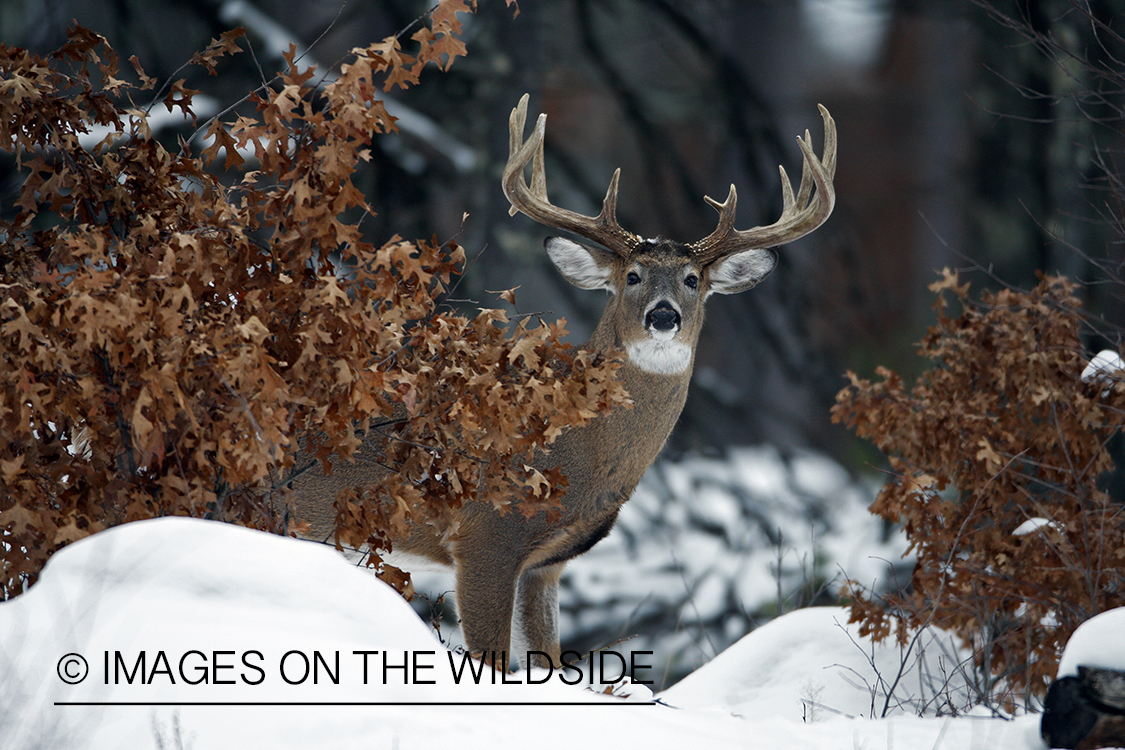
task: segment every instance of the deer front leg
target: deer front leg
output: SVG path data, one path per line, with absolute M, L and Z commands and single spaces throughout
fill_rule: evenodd
M 561 664 L 560 646 L 558 631 L 558 583 L 566 562 L 525 570 L 519 578 L 516 591 L 515 622 L 513 647 L 522 666 L 556 667 Z
M 466 646 L 471 655 L 482 657 L 495 667 L 506 668 L 506 657 L 512 657 L 510 640 L 514 598 L 518 574 L 518 562 L 498 560 L 490 556 L 485 559 L 476 559 L 471 555 L 458 555 L 456 561 L 456 602 Z

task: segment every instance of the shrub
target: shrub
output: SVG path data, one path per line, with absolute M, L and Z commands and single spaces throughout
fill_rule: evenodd
M 903 642 L 918 628 L 932 624 L 952 631 L 973 648 L 983 701 L 1013 711 L 1022 696 L 1042 694 L 1053 675 L 1062 648 L 1077 625 L 1101 611 L 1125 604 L 1125 513 L 1098 483 L 1114 466 L 1106 446 L 1125 421 L 1125 385 L 1120 374 L 1087 381 L 1080 377 L 1086 363 L 1080 340 L 1084 322 L 1073 282 L 1044 276 L 1030 293 L 1007 289 L 970 299 L 969 285 L 947 270 L 934 286 L 938 323 L 924 336 L 919 353 L 932 363 L 908 391 L 899 375 L 880 367 L 882 382 L 872 383 L 849 373 L 851 385 L 839 393 L 832 417 L 876 444 L 887 455 L 894 478 L 882 489 L 871 511 L 903 527 L 916 562 L 909 592 L 880 597 L 853 583 L 851 619 L 878 640 L 894 634 Z M 961 306 L 959 315 L 947 315 L 951 298 Z
M 54 550 L 112 524 L 170 514 L 204 516 L 285 532 L 286 483 L 298 446 L 326 467 L 349 458 L 363 439 L 381 441 L 391 473 L 377 486 L 350 490 L 337 497 L 340 541 L 388 548 L 387 534 L 411 518 L 439 518 L 461 503 L 481 500 L 528 514 L 556 510 L 566 482 L 528 467 L 526 458 L 569 425 L 584 423 L 628 398 L 613 376 L 616 365 L 563 344 L 564 323 L 508 326 L 506 312 L 486 308 L 470 319 L 440 306 L 466 256 L 455 242 L 365 239 L 360 224 L 372 211 L 351 179 L 377 136 L 396 130 L 378 92 L 415 84 L 428 63 L 446 69 L 464 52 L 457 13 L 470 10 L 462 0 L 441 0 L 412 38 L 418 50 L 407 55 L 396 36 L 359 50 L 332 77 L 301 68 L 291 47 L 286 71 L 249 96 L 246 113 L 202 125 L 211 141 L 198 157 L 190 152 L 191 136 L 169 151 L 151 132 L 147 116 L 152 106 L 180 110 L 195 124 L 191 90 L 179 79 L 158 88 L 133 57 L 128 76 L 105 39 L 83 28 L 71 29 L 68 44 L 44 59 L 18 48 L 0 47 L 0 150 L 11 154 L 22 182 L 16 204 L 0 225 L 0 597 L 23 591 Z M 191 61 L 214 73 L 221 57 L 239 51 L 240 29 L 217 40 Z M 388 568 L 387 576 L 404 589 L 409 581 Z

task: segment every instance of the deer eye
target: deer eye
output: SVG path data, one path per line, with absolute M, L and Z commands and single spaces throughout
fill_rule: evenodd
M 641 280 L 638 274 L 634 272 L 629 272 L 626 277 L 626 281 L 628 285 L 634 285 L 640 283 Z
M 690 288 L 695 289 L 698 285 L 698 278 L 695 274 L 691 274 L 684 279 L 684 283 Z

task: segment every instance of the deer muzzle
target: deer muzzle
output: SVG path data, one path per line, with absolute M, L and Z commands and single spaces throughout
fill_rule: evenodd
M 679 311 L 669 302 L 664 299 L 656 303 L 645 315 L 645 328 L 651 332 L 673 332 L 679 329 L 682 321 Z

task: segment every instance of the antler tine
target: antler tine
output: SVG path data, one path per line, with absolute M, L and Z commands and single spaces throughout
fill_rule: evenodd
M 616 203 L 620 169 L 615 170 L 604 199 L 601 211 L 597 217 L 590 217 L 551 205 L 547 197 L 543 144 L 545 133 L 546 114 L 540 114 L 533 130 L 527 141 L 523 141 L 529 95 L 525 94 L 512 111 L 509 122 L 509 158 L 504 170 L 502 183 L 505 194 L 511 204 L 509 212 L 512 216 L 518 211 L 545 225 L 572 232 L 602 245 L 619 255 L 626 257 L 641 239 L 620 227 L 616 218 Z M 524 169 L 531 163 L 531 185 L 524 180 Z
M 837 152 L 835 123 L 825 107 L 818 105 L 824 124 L 825 131 L 823 157 L 819 160 L 809 143 L 811 139 L 809 131 L 796 139 L 804 157 L 800 184 L 796 196 L 784 167 L 779 167 L 782 188 L 783 210 L 780 219 L 773 224 L 742 231 L 734 229 L 735 209 L 737 199 L 736 188 L 732 185 L 726 201 L 720 203 L 706 196 L 705 201 L 719 212 L 718 226 L 709 236 L 689 246 L 694 254 L 703 262 L 709 262 L 742 250 L 772 247 L 794 241 L 819 227 L 831 214 L 836 199 L 832 182 L 836 168 Z

